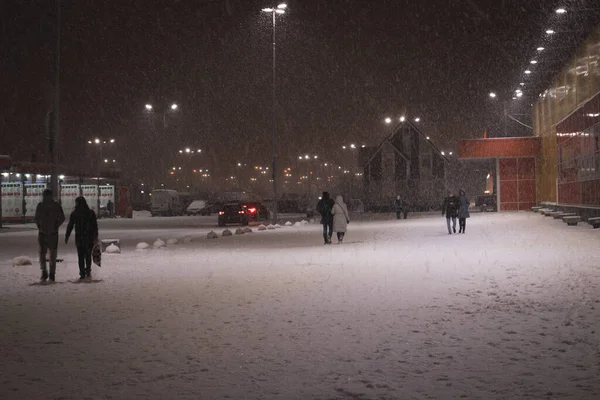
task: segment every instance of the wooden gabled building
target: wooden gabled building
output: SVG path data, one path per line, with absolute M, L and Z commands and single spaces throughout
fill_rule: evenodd
M 438 208 L 445 194 L 446 188 L 446 171 L 448 160 L 429 138 L 420 131 L 416 124 L 408 120 L 398 124 L 386 138 L 376 147 L 368 147 L 361 150 L 361 162 L 364 172 L 364 197 L 367 203 L 376 206 L 384 206 L 392 204 L 396 196 L 400 195 L 405 202 L 409 203 L 412 210 L 426 210 Z

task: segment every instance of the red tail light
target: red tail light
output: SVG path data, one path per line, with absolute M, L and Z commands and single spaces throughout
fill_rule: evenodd
M 220 215 L 224 215 L 224 211 L 219 211 L 218 214 Z
M 248 211 L 253 214 L 256 212 L 256 208 L 249 208 Z
M 246 212 L 242 210 L 241 210 L 237 212 L 239 213 L 237 214 L 243 214 Z

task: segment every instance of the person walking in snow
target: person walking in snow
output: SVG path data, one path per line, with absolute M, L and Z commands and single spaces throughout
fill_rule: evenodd
M 42 196 L 42 202 L 37 205 L 34 219 L 38 228 L 39 260 L 42 272 L 41 281 L 45 282 L 49 278 L 51 282 L 55 282 L 55 276 L 57 255 L 59 228 L 65 220 L 64 212 L 60 204 L 53 199 L 52 189 L 44 189 Z M 46 258 L 48 250 L 50 253 L 50 273 L 48 274 L 46 263 Z
M 342 244 L 347 228 L 347 224 L 350 222 L 349 217 L 347 205 L 345 204 L 341 195 L 337 195 L 335 201 L 334 205 L 332 209 L 333 221 L 333 231 L 337 233 L 338 244 Z
M 331 244 L 331 239 L 333 227 L 333 219 L 332 210 L 334 205 L 334 201 L 330 197 L 329 192 L 323 192 L 322 196 L 317 205 L 317 210 L 321 216 L 321 223 L 323 226 L 323 236 L 325 244 Z
M 70 217 L 65 238 L 65 244 L 68 243 L 69 238 L 74 227 L 75 229 L 75 240 L 78 257 L 80 280 L 91 279 L 92 250 L 98 238 L 98 227 L 96 215 L 89 207 L 84 197 L 81 196 L 76 198 L 76 206 Z
M 448 191 L 447 196 L 444 200 L 442 208 L 442 216 L 446 216 L 448 232 L 449 234 L 456 233 L 456 221 L 458 213 L 458 199 L 452 192 Z M 450 222 L 452 219 L 452 229 Z
M 401 219 L 401 215 L 402 217 L 404 207 L 403 206 L 403 202 L 400 195 L 397 195 L 397 196 L 394 203 L 395 206 L 396 216 L 398 220 Z
M 465 233 L 466 225 L 466 219 L 470 217 L 469 210 L 470 202 L 468 198 L 464 189 L 460 189 L 459 192 L 458 204 L 459 208 L 458 210 L 459 224 L 459 233 Z
M 114 216 L 114 202 L 113 204 L 112 200 L 108 200 L 107 207 L 107 211 L 109 215 L 109 218 L 113 218 Z

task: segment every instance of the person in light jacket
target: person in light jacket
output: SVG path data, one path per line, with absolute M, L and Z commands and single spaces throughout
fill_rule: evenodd
M 458 201 L 459 205 L 458 215 L 459 219 L 459 233 L 465 233 L 466 225 L 466 219 L 470 217 L 469 210 L 470 202 L 468 198 L 464 189 L 459 189 L 459 197 Z
M 347 230 L 347 225 L 350 221 L 349 218 L 347 205 L 345 204 L 341 195 L 337 195 L 332 211 L 333 219 L 333 231 L 337 233 L 338 244 L 341 244 Z

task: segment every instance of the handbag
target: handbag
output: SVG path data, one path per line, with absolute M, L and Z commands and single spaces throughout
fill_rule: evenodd
M 101 260 L 102 254 L 101 243 L 98 241 L 96 241 L 92 249 L 92 257 L 94 264 L 95 264 L 99 267 L 101 267 Z

